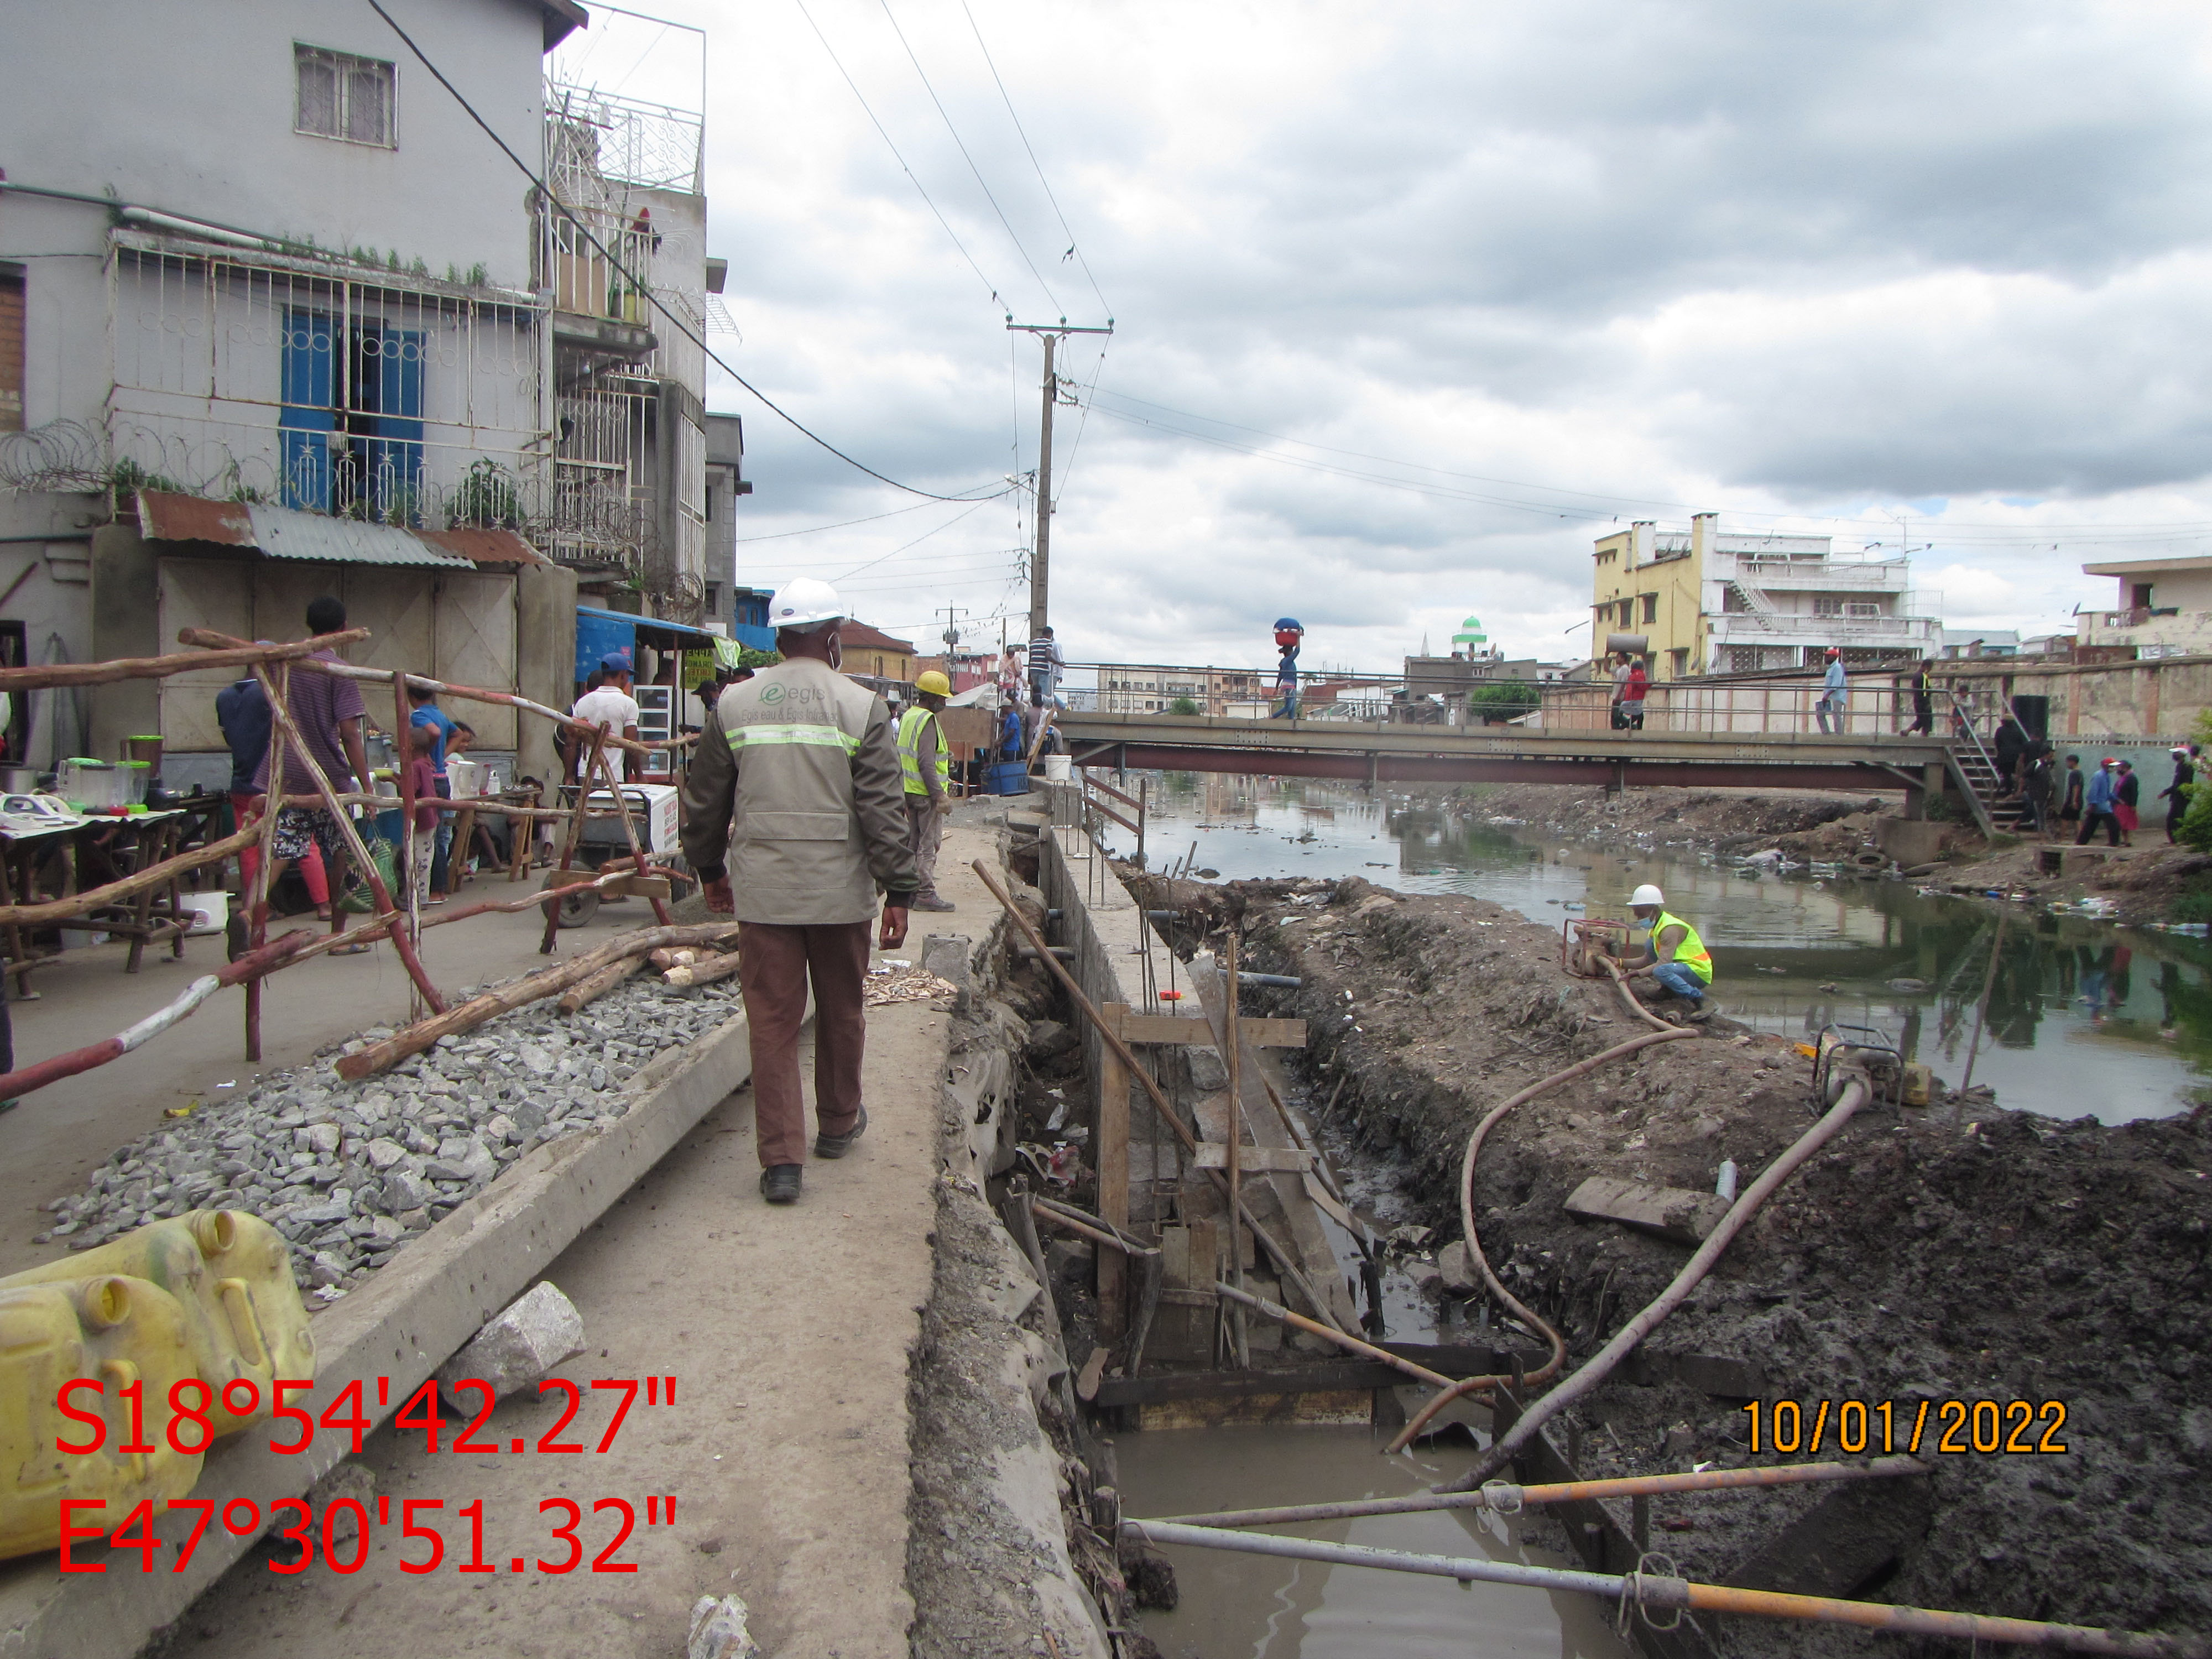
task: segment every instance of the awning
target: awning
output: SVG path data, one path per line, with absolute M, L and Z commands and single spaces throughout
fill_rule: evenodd
M 507 530 L 416 531 L 262 504 L 220 501 L 176 493 L 141 489 L 138 495 L 141 532 L 150 540 L 208 542 L 256 550 L 265 556 L 322 562 L 474 569 L 478 562 L 518 565 L 544 562 L 522 538 Z

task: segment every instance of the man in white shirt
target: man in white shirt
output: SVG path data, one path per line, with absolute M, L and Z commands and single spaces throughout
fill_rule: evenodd
M 571 711 L 572 716 L 632 742 L 638 740 L 639 705 L 632 693 L 632 677 L 628 661 L 618 656 L 608 656 L 600 664 L 602 684 L 577 700 Z M 589 762 L 590 744 L 573 729 L 564 735 L 566 775 L 578 780 L 582 768 Z M 616 781 L 626 779 L 628 751 L 611 748 L 606 753 Z

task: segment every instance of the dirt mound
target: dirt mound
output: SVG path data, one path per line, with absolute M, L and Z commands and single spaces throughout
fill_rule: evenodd
M 2212 1122 L 2205 1114 L 2117 1127 L 2048 1120 L 1956 1100 L 1930 1109 L 1869 1108 L 1774 1198 L 1693 1298 L 1645 1346 L 1659 1355 L 1714 1356 L 1763 1371 L 1765 1401 L 1831 1401 L 1828 1456 L 1842 1401 L 1866 1401 L 1876 1444 L 1886 1401 L 1898 1450 L 1927 1400 L 1921 1447 L 1935 1474 L 1887 1498 L 1847 1487 L 1667 1500 L 1652 1523 L 1686 1573 L 1787 1587 L 1923 1605 L 2142 1629 L 2212 1631 L 2212 1503 L 2196 1472 L 2212 1455 Z M 1457 1164 L 1476 1118 L 1512 1091 L 1634 1033 L 1611 987 L 1562 974 L 1556 935 L 1481 900 L 1396 896 L 1352 880 L 1326 892 L 1246 895 L 1251 965 L 1303 977 L 1276 1011 L 1307 1019 L 1322 1095 L 1348 1073 L 1341 1105 L 1369 1146 L 1395 1149 L 1445 1237 L 1455 1236 Z M 1723 1158 L 1751 1178 L 1813 1121 L 1808 1061 L 1779 1038 L 1724 1035 L 1650 1048 L 1516 1111 L 1492 1134 L 1477 1174 L 1476 1219 L 1499 1275 L 1569 1335 L 1577 1364 L 1654 1295 L 1686 1258 L 1686 1248 L 1566 1216 L 1561 1200 L 1591 1174 L 1710 1192 Z M 1792 1461 L 1751 1441 L 1742 1401 L 1693 1389 L 1660 1362 L 1624 1373 L 1583 1405 L 1574 1427 L 1585 1474 Z M 1836 1633 L 1744 1620 L 1719 1632 L 1723 1651 L 1825 1653 L 1862 1645 Z M 1761 1557 L 1790 1523 L 1848 1534 L 1855 1547 L 1826 1548 L 1822 1579 L 1799 1551 Z M 1976 1400 L 1994 1401 L 2000 1442 L 2051 1449 L 1975 1452 Z

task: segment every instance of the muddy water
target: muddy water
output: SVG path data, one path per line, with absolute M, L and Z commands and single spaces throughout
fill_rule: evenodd
M 1219 1552 L 1167 1550 L 1178 1577 L 1182 1602 L 1174 1613 L 1146 1613 L 1143 1629 L 1169 1659 L 1626 1659 L 1627 1651 L 1608 1626 L 1609 1606 L 1587 1597 L 1488 1583 L 1462 1587 L 1449 1580 Z M 1473 1460 L 1471 1449 L 1386 1459 L 1380 1437 L 1364 1429 L 1159 1431 L 1118 1438 L 1118 1472 L 1129 1514 L 1152 1516 L 1338 1498 L 1403 1496 L 1458 1473 Z M 1583 1564 L 1519 1541 L 1515 1522 L 1454 1511 L 1267 1528 L 1278 1534 L 1419 1553 L 1578 1568 Z
M 1954 1087 L 1988 1084 L 2001 1104 L 2057 1117 L 2095 1116 L 2110 1122 L 2177 1114 L 2212 1087 L 2212 943 L 2071 915 L 2033 913 L 1921 891 L 1901 881 L 1864 881 L 1810 868 L 1777 876 L 1631 836 L 1625 842 L 1561 842 L 1489 815 L 1480 799 L 1446 805 L 1320 786 L 1177 775 L 1154 779 L 1147 847 L 1154 869 L 1196 848 L 1195 866 L 1226 878 L 1356 875 L 1403 891 L 1479 895 L 1551 925 L 1585 914 L 1626 917 L 1627 893 L 1644 881 L 1661 885 L 1674 911 L 1695 921 L 1716 958 L 1717 1001 L 1725 1013 L 1762 1029 L 1808 1036 L 1832 1021 L 1875 1027 Z

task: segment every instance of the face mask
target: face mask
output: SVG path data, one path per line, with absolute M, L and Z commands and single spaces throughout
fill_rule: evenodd
M 836 671 L 842 671 L 842 642 L 838 632 L 833 628 L 829 636 L 830 665 Z

